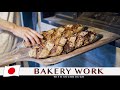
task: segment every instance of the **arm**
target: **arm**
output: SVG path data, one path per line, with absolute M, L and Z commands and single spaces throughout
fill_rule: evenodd
M 25 27 L 21 27 L 13 23 L 7 21 L 0 18 L 0 28 L 4 30 L 8 31 L 19 37 L 24 39 L 26 43 L 27 46 L 31 46 L 32 43 L 32 45 L 39 44 L 40 44 L 40 38 L 42 38 L 42 36 L 40 34 L 33 30 L 29 28 Z

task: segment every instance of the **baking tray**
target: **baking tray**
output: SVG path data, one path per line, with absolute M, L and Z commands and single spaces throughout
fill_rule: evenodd
M 37 59 L 31 58 L 28 56 L 28 52 L 30 49 L 31 48 L 27 48 L 21 47 L 23 48 L 18 48 L 11 52 L 3 55 L 1 56 L 0 57 L 0 66 L 4 66 L 10 64 L 20 61 L 31 61 L 36 62 L 42 65 L 47 66 L 59 63 L 60 62 L 62 62 L 68 59 L 77 55 L 80 55 L 81 54 L 89 51 L 96 48 L 108 43 L 109 43 L 115 40 L 120 38 L 120 35 L 110 32 L 106 31 L 102 29 L 97 28 L 88 26 L 90 28 L 88 29 L 94 30 L 97 34 L 98 32 L 98 39 L 100 40 L 95 41 L 95 42 L 83 47 L 77 49 L 67 54 L 65 54 L 57 56 L 44 59 Z

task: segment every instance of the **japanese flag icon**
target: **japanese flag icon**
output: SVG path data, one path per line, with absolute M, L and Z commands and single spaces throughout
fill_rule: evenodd
M 4 77 L 17 76 L 19 76 L 20 65 L 15 65 L 13 66 L 5 66 L 3 76 Z

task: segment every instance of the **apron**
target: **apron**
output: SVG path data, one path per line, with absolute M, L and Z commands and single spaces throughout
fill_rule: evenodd
M 15 49 L 18 39 L 18 37 L 17 37 L 10 32 L 5 30 L 0 29 L 0 55 L 4 54 L 5 53 L 9 52 L 14 49 Z M 13 12 L 0 12 L 0 18 L 8 21 L 11 22 L 15 23 L 15 13 Z

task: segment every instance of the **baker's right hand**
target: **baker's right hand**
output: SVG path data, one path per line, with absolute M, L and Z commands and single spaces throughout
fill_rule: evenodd
M 24 39 L 25 43 L 25 46 L 29 47 L 30 46 L 34 46 L 36 44 L 40 44 L 41 43 L 40 39 L 44 37 L 43 36 L 39 34 L 39 33 L 34 30 L 31 29 L 27 27 L 21 27 L 19 26 L 15 28 L 12 33 L 17 36 Z

